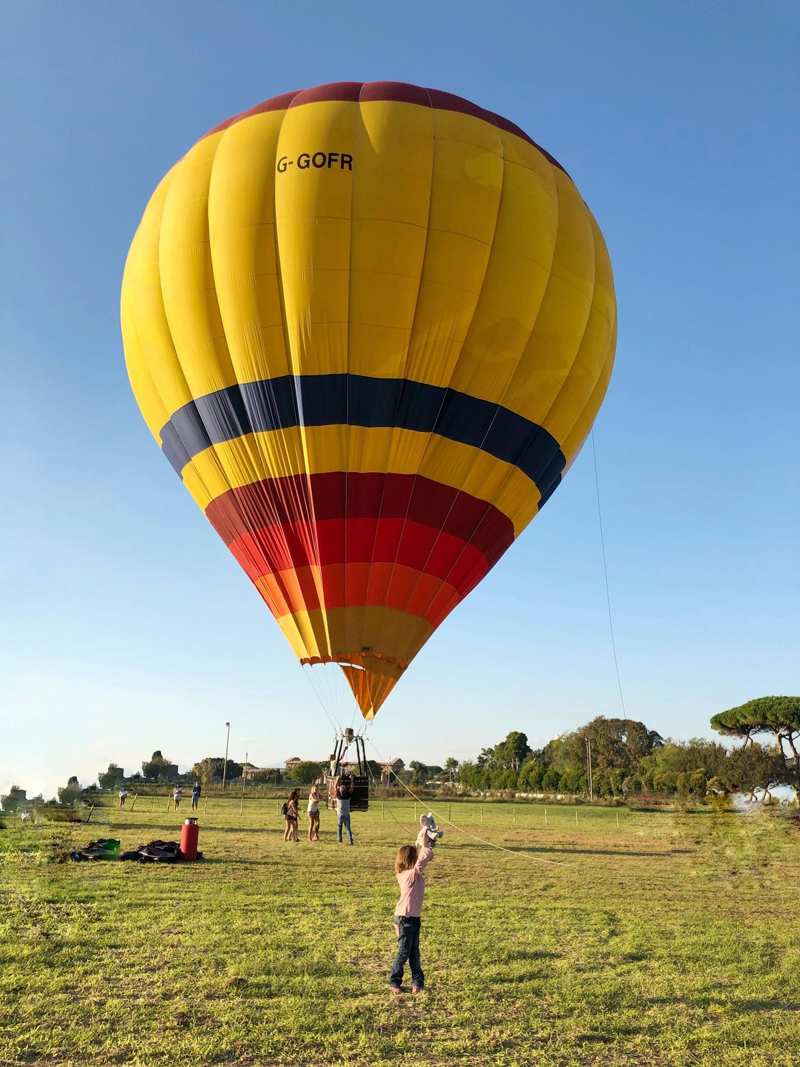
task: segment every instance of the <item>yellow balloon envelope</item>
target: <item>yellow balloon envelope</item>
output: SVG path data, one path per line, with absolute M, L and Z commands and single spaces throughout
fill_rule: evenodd
M 335 83 L 274 97 L 207 133 L 166 175 L 151 198 L 130 248 L 122 288 L 122 330 L 130 383 L 149 429 L 189 491 L 264 598 L 301 663 L 340 663 L 365 718 L 372 718 L 410 662 L 438 625 L 484 576 L 555 490 L 590 428 L 607 388 L 615 351 L 616 311 L 611 268 L 602 235 L 571 179 L 557 161 L 509 121 L 451 94 L 400 83 Z

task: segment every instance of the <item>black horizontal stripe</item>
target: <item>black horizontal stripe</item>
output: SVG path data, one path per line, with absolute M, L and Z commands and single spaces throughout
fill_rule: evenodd
M 556 439 L 543 427 L 497 404 L 447 388 L 405 379 L 388 379 L 349 374 L 286 376 L 229 387 L 193 400 L 176 411 L 161 431 L 162 449 L 179 475 L 190 459 L 208 447 L 249 434 L 298 426 L 353 425 L 365 427 L 398 428 L 431 433 L 476 448 L 517 467 L 535 483 L 544 502 L 559 484 L 566 460 Z

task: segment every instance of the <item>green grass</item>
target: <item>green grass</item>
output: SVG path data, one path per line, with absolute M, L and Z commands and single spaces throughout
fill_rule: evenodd
M 212 799 L 201 811 L 202 863 L 174 867 L 120 863 L 58 864 L 53 857 L 70 843 L 114 834 L 127 848 L 154 837 L 175 837 L 184 812 L 168 814 L 164 798 L 141 798 L 132 812 L 104 811 L 97 826 L 44 825 L 0 830 L 0 1064 L 118 1064 L 377 1065 L 381 1064 L 570 1065 L 733 1065 L 795 1067 L 800 1061 L 800 836 L 784 819 L 723 815 L 644 814 L 584 808 L 552 808 L 529 805 L 452 804 L 453 821 L 514 851 L 504 853 L 449 829 L 429 873 L 421 945 L 429 985 L 424 996 L 393 1001 L 387 991 L 387 972 L 393 951 L 394 849 L 414 834 L 413 804 L 377 801 L 368 815 L 353 815 L 357 847 L 335 845 L 332 815 L 324 811 L 320 844 L 284 844 L 276 801 L 239 802 Z

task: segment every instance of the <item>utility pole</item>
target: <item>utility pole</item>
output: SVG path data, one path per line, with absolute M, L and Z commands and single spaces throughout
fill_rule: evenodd
M 227 721 L 225 722 L 226 730 L 226 742 L 224 762 L 223 768 L 222 787 L 224 792 L 226 785 L 227 767 L 229 747 L 230 731 L 231 722 Z
M 593 801 L 593 789 L 592 768 L 591 741 L 587 736 L 586 741 L 587 758 L 588 776 L 588 784 L 589 798 L 590 802 Z

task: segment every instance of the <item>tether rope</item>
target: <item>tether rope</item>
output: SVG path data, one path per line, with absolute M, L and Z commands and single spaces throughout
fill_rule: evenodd
M 533 856 L 525 852 L 508 848 L 497 843 L 466 830 L 442 815 L 437 815 L 437 819 L 459 832 L 472 839 L 497 850 L 505 852 L 516 857 L 557 866 L 574 865 L 569 861 L 553 861 L 539 855 Z M 417 796 L 397 774 L 392 766 L 385 762 L 373 740 L 371 744 L 382 764 L 388 768 L 390 772 L 407 793 L 418 803 L 424 807 L 428 807 L 427 803 Z M 436 809 L 430 807 L 429 810 L 436 815 Z
M 389 812 L 390 816 L 397 825 L 406 833 L 408 833 L 408 826 L 399 820 L 392 810 L 390 805 Z M 367 761 L 367 769 L 373 788 L 377 787 L 376 786 L 375 778 Z M 378 755 L 377 750 L 373 744 L 372 746 Z M 364 736 L 366 740 L 366 730 Z
M 609 629 L 613 659 L 615 669 L 621 709 L 624 717 L 627 718 L 617 651 L 609 582 L 600 493 L 596 442 L 594 428 L 591 434 L 593 460 L 599 533 L 606 597 Z
M 335 735 L 343 732 L 338 720 L 328 708 L 325 702 L 320 695 L 312 679 L 311 673 L 313 670 L 313 665 L 308 665 L 308 667 L 301 666 L 301 672 L 306 675 L 310 688 L 332 727 Z

